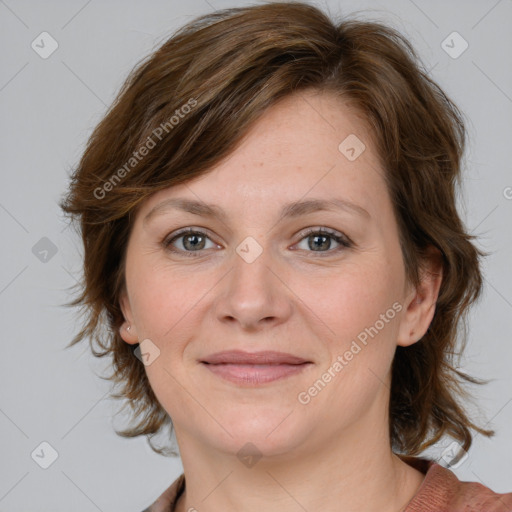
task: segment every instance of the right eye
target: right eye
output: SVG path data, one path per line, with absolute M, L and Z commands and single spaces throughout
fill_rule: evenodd
M 174 253 L 176 253 L 194 257 L 198 253 L 209 248 L 205 246 L 208 240 L 210 240 L 206 233 L 197 229 L 187 228 L 167 237 L 163 242 L 164 247 Z M 176 248 L 175 242 L 182 246 L 180 248 Z M 212 242 L 213 246 L 217 245 Z

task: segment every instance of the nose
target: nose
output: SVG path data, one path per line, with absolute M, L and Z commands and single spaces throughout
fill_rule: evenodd
M 227 324 L 236 324 L 246 331 L 256 331 L 283 323 L 290 317 L 292 310 L 292 293 L 286 284 L 286 277 L 283 272 L 272 257 L 270 250 L 265 249 L 255 260 L 245 259 L 238 252 L 233 252 L 233 268 L 223 280 L 216 299 L 215 312 L 218 320 Z

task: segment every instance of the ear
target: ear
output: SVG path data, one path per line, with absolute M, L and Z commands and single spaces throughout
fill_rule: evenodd
M 136 328 L 133 316 L 132 311 L 131 305 L 125 288 L 122 289 L 120 296 L 120 306 L 125 320 L 119 328 L 119 332 L 122 339 L 126 342 L 130 344 L 135 344 L 139 342 Z
M 429 246 L 422 270 L 420 276 L 420 283 L 418 287 L 410 286 L 404 305 L 405 312 L 402 317 L 399 329 L 397 344 L 401 346 L 409 346 L 420 340 L 428 330 L 433 318 L 442 279 L 442 256 L 440 251 L 434 246 Z

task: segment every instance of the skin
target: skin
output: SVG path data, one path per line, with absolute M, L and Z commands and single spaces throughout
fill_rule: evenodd
M 145 370 L 156 396 L 173 421 L 186 478 L 186 490 L 176 510 L 278 511 L 317 510 L 400 511 L 416 493 L 425 476 L 391 453 L 387 422 L 391 365 L 396 347 L 412 345 L 422 337 L 432 320 L 442 276 L 438 258 L 433 255 L 417 289 L 407 282 L 396 222 L 378 158 L 363 119 L 330 93 L 308 91 L 287 97 L 266 111 L 236 151 L 205 175 L 186 184 L 160 191 L 149 198 L 138 212 L 129 241 L 126 264 L 126 290 L 120 302 L 126 321 L 119 332 L 130 345 L 149 338 L 161 353 Z M 198 360 L 216 352 L 229 349 L 286 351 L 314 362 L 298 375 L 254 387 L 240 386 L 215 376 Z M 309 389 L 365 329 L 371 326 L 397 302 L 403 308 L 350 360 L 308 404 L 298 402 L 298 394 Z M 340 197 L 363 207 L 370 217 L 345 211 L 318 211 L 278 222 L 278 212 L 286 202 L 312 198 Z M 227 214 L 223 220 L 170 209 L 143 222 L 149 211 L 164 200 L 179 196 L 221 206 Z M 352 133 L 365 143 L 366 150 L 353 162 L 338 150 L 339 143 Z M 325 228 L 348 236 L 355 245 L 346 248 L 331 238 L 315 242 L 315 235 L 305 235 L 305 228 Z M 185 236 L 175 239 L 170 246 L 181 252 L 173 253 L 161 243 L 183 227 L 201 228 L 208 238 L 198 240 Z M 235 250 L 247 236 L 256 240 L 263 252 L 250 264 Z M 249 441 L 263 457 L 249 468 L 235 454 Z

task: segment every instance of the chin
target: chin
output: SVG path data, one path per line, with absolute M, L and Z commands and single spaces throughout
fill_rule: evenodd
M 291 452 L 304 443 L 308 437 L 306 430 L 298 426 L 298 418 L 291 414 L 289 418 L 285 419 L 289 412 L 283 413 L 284 409 L 280 410 L 270 414 L 267 409 L 267 414 L 260 414 L 256 411 L 245 414 L 239 411 L 232 417 L 225 417 L 222 423 L 229 425 L 228 430 L 233 437 L 231 437 L 223 431 L 224 435 L 219 438 L 210 439 L 211 444 L 217 445 L 218 449 L 234 455 L 252 450 L 265 456 L 278 456 Z

